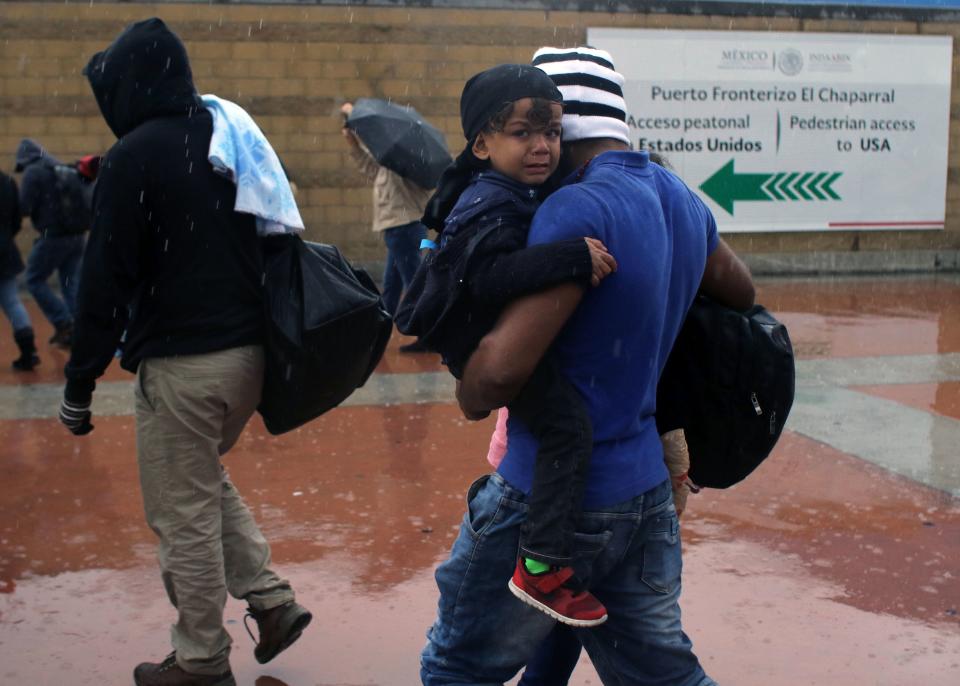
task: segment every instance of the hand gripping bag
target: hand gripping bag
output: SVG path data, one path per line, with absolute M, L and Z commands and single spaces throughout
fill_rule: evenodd
M 294 236 L 264 238 L 265 295 L 267 314 L 264 387 L 258 410 L 271 434 L 281 434 L 300 426 L 339 404 L 367 380 L 382 356 L 391 333 L 392 319 L 383 307 L 377 287 L 365 272 L 353 268 L 335 246 L 305 242 Z
M 657 425 L 660 433 L 683 427 L 690 454 L 690 479 L 698 486 L 726 488 L 744 479 L 769 455 L 780 436 L 793 403 L 795 387 L 794 353 L 786 327 L 759 304 L 745 312 L 737 312 L 700 295 L 695 300 L 674 345 L 658 385 L 657 402 Z

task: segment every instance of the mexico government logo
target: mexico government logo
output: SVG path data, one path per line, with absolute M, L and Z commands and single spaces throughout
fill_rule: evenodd
M 777 55 L 777 62 L 779 69 L 784 75 L 793 76 L 797 74 L 802 70 L 804 62 L 802 52 L 792 48 L 786 48 Z

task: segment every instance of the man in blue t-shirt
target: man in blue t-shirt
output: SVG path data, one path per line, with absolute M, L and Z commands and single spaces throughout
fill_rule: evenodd
M 719 237 L 712 214 L 678 177 L 651 161 L 646 152 L 630 152 L 619 74 L 603 50 L 552 50 L 539 66 L 554 78 L 564 94 L 564 161 L 573 172 L 537 212 L 528 238 L 531 245 L 587 235 L 601 240 L 618 260 L 619 271 L 590 292 L 570 283 L 515 301 L 470 359 L 457 394 L 466 417 L 477 420 L 514 398 L 551 344 L 561 371 L 583 395 L 593 424 L 594 449 L 577 536 L 575 567 L 578 577 L 607 607 L 610 619 L 599 627 L 576 630 L 604 683 L 700 686 L 714 684 L 701 667 L 681 626 L 679 606 L 681 558 L 678 520 L 654 418 L 657 381 L 697 289 L 730 306 L 744 310 L 753 304 L 754 291 L 748 270 Z M 441 593 L 437 617 L 421 659 L 421 677 L 425 685 L 503 683 L 514 676 L 553 628 L 553 619 L 518 602 L 503 586 L 512 573 L 532 477 L 537 443 L 519 420 L 508 423 L 508 451 L 497 473 L 480 478 L 469 490 L 467 513 L 449 559 L 435 573 Z

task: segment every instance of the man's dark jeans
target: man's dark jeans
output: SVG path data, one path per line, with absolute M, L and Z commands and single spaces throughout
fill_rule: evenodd
M 582 646 L 571 626 L 558 623 L 537 650 L 534 656 L 528 662 L 517 686 L 567 686 L 570 678 L 580 657 Z
M 84 235 L 69 235 L 67 236 L 42 236 L 36 240 L 28 258 L 25 276 L 27 288 L 45 316 L 55 327 L 59 328 L 72 322 L 75 314 L 81 264 L 84 247 Z M 63 298 L 59 297 L 49 286 L 47 282 L 54 270 L 58 272 L 59 281 Z
M 517 398 L 508 405 L 510 416 L 523 422 L 539 442 L 531 493 L 528 500 L 529 512 L 521 532 L 520 555 L 552 565 L 565 566 L 570 565 L 576 521 L 581 509 L 584 488 L 593 446 L 592 428 L 587 408 L 580 394 L 550 360 L 543 360 Z
M 715 682 L 705 675 L 681 626 L 679 603 L 682 568 L 679 526 L 669 479 L 650 490 L 618 505 L 581 513 L 577 528 L 573 567 L 607 609 L 610 618 L 600 626 L 572 630 L 588 652 L 602 683 L 636 686 L 715 686 Z M 428 633 L 428 643 L 421 656 L 421 681 L 426 686 L 498 686 L 512 679 L 532 657 L 556 624 L 552 618 L 517 599 L 506 587 L 515 566 L 520 527 L 527 514 L 526 496 L 495 474 L 480 478 L 469 490 L 466 512 L 449 558 L 437 568 L 436 579 L 440 592 L 437 619 Z

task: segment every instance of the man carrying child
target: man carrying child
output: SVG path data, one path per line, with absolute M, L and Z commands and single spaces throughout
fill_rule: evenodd
M 617 260 L 617 270 L 592 290 L 570 280 L 510 303 L 464 367 L 458 396 L 466 417 L 477 418 L 513 400 L 536 371 L 547 349 L 560 373 L 582 397 L 592 428 L 592 449 L 571 564 L 579 583 L 606 607 L 608 621 L 596 627 L 575 629 L 604 683 L 704 686 L 714 683 L 702 669 L 681 626 L 679 606 L 681 560 L 678 520 L 654 417 L 657 380 L 688 309 L 698 289 L 733 307 L 744 308 L 753 303 L 753 287 L 747 270 L 719 237 L 710 211 L 674 174 L 651 162 L 645 152 L 630 152 L 621 77 L 603 50 L 542 50 L 536 59 L 564 90 L 563 164 L 571 173 L 534 215 L 527 245 L 539 246 L 585 236 L 599 240 Z M 515 562 L 532 490 L 537 488 L 538 439 L 522 419 L 510 416 L 506 454 L 496 473 L 482 478 L 470 488 L 467 514 L 450 556 L 436 571 L 440 595 L 438 615 L 421 658 L 421 677 L 425 685 L 504 683 L 520 670 L 554 626 L 553 618 L 519 603 L 502 585 L 515 573 Z

